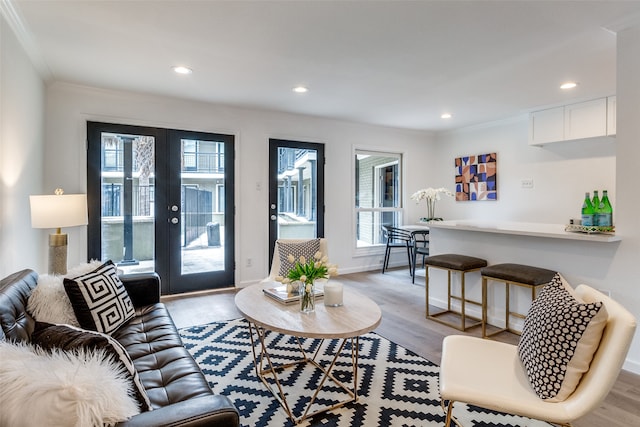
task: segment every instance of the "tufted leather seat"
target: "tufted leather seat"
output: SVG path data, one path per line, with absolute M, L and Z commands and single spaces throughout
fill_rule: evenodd
M 173 323 L 164 305 L 160 303 L 136 309 L 136 318 L 128 323 L 126 328 L 119 329 L 113 335 L 123 346 L 131 357 L 153 407 L 156 408 L 197 397 L 211 394 L 211 390 L 205 378 L 194 360 L 185 348 Z
M 160 303 L 160 284 L 158 275 L 151 273 L 121 277 L 136 309 L 136 316 L 111 335 L 123 345 L 131 358 L 153 407 L 152 411 L 143 412 L 117 425 L 121 427 L 154 426 L 239 426 L 239 414 L 232 402 L 226 396 L 214 395 L 202 371 L 184 346 L 174 323 L 164 304 Z M 35 321 L 26 309 L 29 297 L 37 284 L 38 274 L 31 270 L 24 270 L 13 274 L 0 281 L 0 340 L 28 342 L 34 329 Z
M 5 340 L 18 342 L 29 341 L 31 334 L 34 330 L 35 322 L 33 318 L 29 315 L 26 309 L 29 297 L 32 291 L 37 285 L 37 276 L 32 270 L 22 270 L 11 275 L 5 278 L 0 281 L 0 339 Z

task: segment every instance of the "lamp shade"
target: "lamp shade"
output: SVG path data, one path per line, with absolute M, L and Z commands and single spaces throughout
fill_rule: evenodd
M 62 194 L 60 195 L 34 195 L 30 196 L 31 215 L 31 223 L 33 228 L 59 228 L 76 226 L 88 224 L 86 194 Z

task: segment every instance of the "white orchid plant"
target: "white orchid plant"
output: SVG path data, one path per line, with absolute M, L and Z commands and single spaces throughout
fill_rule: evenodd
M 427 205 L 427 218 L 421 218 L 422 221 L 441 220 L 443 218 L 435 218 L 435 205 L 436 201 L 441 199 L 441 195 L 445 195 L 453 198 L 454 194 L 444 187 L 436 188 L 429 187 L 424 189 L 419 190 L 410 196 L 414 200 L 418 203 L 423 200 L 425 200 Z

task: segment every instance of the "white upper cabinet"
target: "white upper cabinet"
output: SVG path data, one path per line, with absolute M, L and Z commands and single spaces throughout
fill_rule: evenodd
M 603 98 L 530 113 L 529 128 L 529 145 L 541 145 L 554 142 L 615 135 L 615 96 Z
M 540 145 L 555 141 L 560 141 L 564 140 L 564 113 L 565 115 L 564 107 L 559 107 L 531 113 L 529 123 L 530 127 L 529 142 L 530 145 Z
M 564 124 L 565 128 L 565 140 L 581 139 L 590 137 L 605 136 L 607 132 L 607 102 L 606 98 L 594 100 L 565 106 L 565 120 Z

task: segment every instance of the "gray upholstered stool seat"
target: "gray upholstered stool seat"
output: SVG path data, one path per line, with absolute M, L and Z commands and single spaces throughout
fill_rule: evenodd
M 425 259 L 425 263 L 433 267 L 462 271 L 475 270 L 487 266 L 487 261 L 480 258 L 456 254 L 442 254 L 438 255 L 430 256 Z
M 511 316 L 522 318 L 526 315 L 511 311 L 510 306 L 510 285 L 514 285 L 531 289 L 531 301 L 535 299 L 537 289 L 545 285 L 551 281 L 555 275 L 556 271 L 527 265 L 508 263 L 503 263 L 481 268 L 482 282 L 482 297 L 483 315 L 482 321 L 483 337 L 489 337 L 505 331 L 520 334 L 520 332 L 509 327 Z M 487 319 L 487 307 L 488 281 L 505 282 L 505 327 L 488 334 L 486 333 Z
M 487 266 L 487 261 L 483 259 L 475 257 L 457 254 L 441 254 L 427 257 L 425 261 L 426 272 L 425 277 L 426 309 L 426 317 L 455 328 L 464 331 L 468 328 L 482 324 L 482 319 L 471 317 L 466 314 L 466 304 L 468 303 L 480 306 L 481 303 L 466 298 L 465 291 L 465 274 L 470 272 L 477 271 Z M 429 292 L 430 288 L 429 277 L 429 268 L 435 268 L 447 270 L 447 309 L 436 313 L 431 313 L 429 307 Z M 460 285 L 460 295 L 453 295 L 451 279 L 452 272 L 457 272 L 461 274 Z M 454 314 L 460 316 L 460 323 L 456 324 L 439 317 L 446 314 Z M 460 312 L 452 310 L 452 300 L 456 300 L 460 301 Z M 470 318 L 473 322 L 469 325 L 466 320 Z
M 518 264 L 505 263 L 503 264 L 498 264 L 482 268 L 481 274 L 495 279 L 502 279 L 506 281 L 522 283 L 533 286 L 547 283 L 551 281 L 556 273 L 555 271 L 542 268 Z

